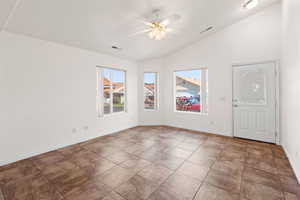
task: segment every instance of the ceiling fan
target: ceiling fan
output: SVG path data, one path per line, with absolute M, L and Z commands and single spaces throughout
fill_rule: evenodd
M 174 31 L 174 29 L 170 27 L 175 23 L 181 19 L 181 16 L 177 14 L 174 14 L 166 18 L 163 18 L 161 12 L 162 11 L 158 9 L 154 9 L 156 10 L 153 10 L 150 16 L 144 21 L 141 22 L 146 26 L 144 30 L 139 31 L 132 35 L 134 35 L 147 34 L 149 38 L 156 40 L 161 40 L 165 38 L 168 32 L 169 33 Z

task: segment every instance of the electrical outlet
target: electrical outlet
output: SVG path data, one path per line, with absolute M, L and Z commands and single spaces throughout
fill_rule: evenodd
M 77 131 L 77 129 L 76 128 L 72 128 L 72 133 L 76 133 Z
M 215 122 L 214 121 L 210 121 L 210 125 L 215 125 Z

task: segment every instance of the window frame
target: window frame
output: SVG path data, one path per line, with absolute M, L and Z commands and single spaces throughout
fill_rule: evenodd
M 209 111 L 209 98 L 208 100 L 209 92 L 209 80 L 208 76 L 209 72 L 208 73 L 208 68 L 204 67 L 200 67 L 196 68 L 180 69 L 178 69 L 173 71 L 173 111 L 176 113 L 180 113 L 198 115 L 208 115 Z M 177 110 L 176 103 L 176 95 L 177 91 L 176 86 L 176 72 L 189 71 L 195 71 L 193 70 L 198 70 L 202 71 L 206 70 L 206 73 L 201 73 L 201 80 L 203 80 L 203 77 L 206 81 L 206 86 L 202 85 L 200 88 L 200 92 L 206 89 L 205 95 L 204 96 L 202 95 L 200 103 L 201 102 L 205 102 L 203 107 L 205 107 L 206 112 L 200 111 L 202 112 L 197 112 L 183 111 Z M 202 103 L 199 105 L 203 105 Z
M 97 66 L 96 67 L 96 103 L 97 107 L 96 108 L 97 116 L 100 118 L 110 116 L 127 113 L 127 70 L 118 68 L 111 67 Z M 110 104 L 110 111 L 112 112 L 105 114 L 104 111 L 104 85 L 103 81 L 104 73 L 104 69 L 107 69 L 120 71 L 124 72 L 124 110 L 119 112 L 113 112 L 113 98 L 112 83 L 111 81 L 110 88 L 110 95 L 111 99 Z M 99 79 L 99 75 L 100 73 L 100 77 Z
M 154 71 L 146 71 L 144 72 L 143 73 L 143 99 L 142 104 L 143 102 L 143 107 L 144 111 L 154 112 L 159 110 L 159 73 Z M 146 97 L 144 93 L 145 78 L 145 74 L 147 73 L 151 73 L 155 74 L 155 82 L 154 99 L 154 109 L 146 109 L 145 106 L 145 97 Z

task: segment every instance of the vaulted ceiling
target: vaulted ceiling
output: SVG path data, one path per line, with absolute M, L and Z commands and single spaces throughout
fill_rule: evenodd
M 241 8 L 245 0 L 0 0 L 0 26 L 2 30 L 26 35 L 46 40 L 104 53 L 110 54 L 130 59 L 139 60 L 160 57 L 171 53 L 200 39 L 206 35 L 221 29 L 278 1 L 279 0 L 260 0 L 259 6 L 252 10 L 246 10 Z M 182 16 L 172 27 L 175 31 L 171 33 L 163 40 L 157 41 L 149 39 L 146 34 L 132 35 L 141 30 L 145 29 L 145 25 L 141 21 L 147 20 L 152 11 L 156 9 L 161 9 L 161 17 L 167 17 L 174 14 Z M 204 34 L 200 32 L 210 26 L 214 26 L 213 30 Z M 113 45 L 121 47 L 123 50 L 116 50 L 111 48 Z

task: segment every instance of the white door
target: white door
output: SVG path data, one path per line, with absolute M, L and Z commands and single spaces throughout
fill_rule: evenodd
M 276 141 L 276 70 L 275 63 L 263 63 L 261 64 L 257 64 L 237 66 L 233 66 L 233 93 L 234 127 L 234 136 L 237 137 L 261 141 L 275 143 Z

